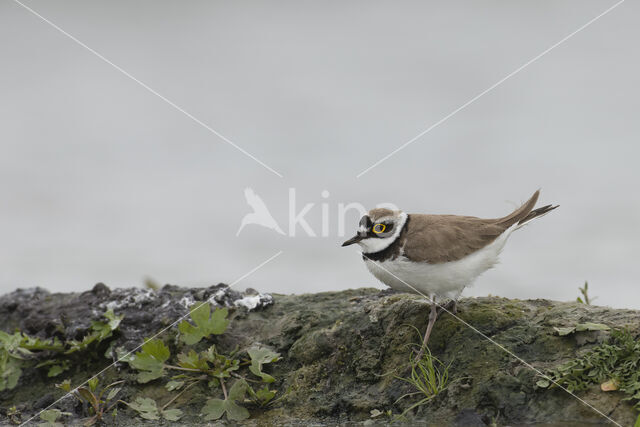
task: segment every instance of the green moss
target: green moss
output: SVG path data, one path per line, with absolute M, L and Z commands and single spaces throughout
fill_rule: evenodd
M 232 320 L 224 334 L 211 336 L 192 346 L 199 354 L 213 345 L 225 355 L 235 348 L 248 349 L 254 343 L 260 343 L 281 354 L 284 358 L 262 370 L 275 379 L 268 388 L 279 392 L 266 407 L 251 403 L 249 425 L 290 425 L 294 424 L 351 425 L 368 420 L 376 425 L 386 424 L 422 398 L 417 395 L 395 403 L 400 396 L 416 391 L 412 385 L 397 379 L 412 374 L 408 363 L 411 345 L 421 342 L 429 314 L 429 303 L 420 297 L 406 294 L 381 294 L 376 290 L 355 290 L 314 295 L 275 295 L 275 304 L 259 310 L 230 309 L 229 316 Z M 457 419 L 497 419 L 501 424 L 524 425 L 571 419 L 582 425 L 600 420 L 567 393 L 534 389 L 536 374 L 449 314 L 440 313 L 429 343 L 434 356 L 449 367 L 450 380 L 446 389 L 407 417 L 415 425 L 447 425 Z M 552 336 L 553 328 L 586 321 L 603 322 L 614 327 L 638 322 L 639 313 L 628 310 L 618 310 L 540 300 L 524 301 L 488 297 L 462 299 L 459 303 L 459 317 L 534 366 L 553 366 L 595 346 L 591 342 L 578 347 L 575 337 Z M 188 385 L 187 378 L 166 378 L 182 372 L 165 367 L 165 376 L 143 384 L 137 382 L 136 373 L 125 364 L 107 371 L 100 380 L 104 384 L 127 379 L 118 398 L 134 403 L 140 398 L 152 398 L 160 409 Z M 62 393 L 52 387 L 55 379 L 46 377 L 46 371 L 27 370 L 16 388 L 1 395 L 7 408 L 15 404 L 24 413 L 34 414 L 33 401 L 47 390 Z M 207 400 L 224 398 L 221 387 L 210 387 L 208 381 L 200 381 L 165 408 L 184 411 L 180 423 L 194 425 L 204 423 L 200 413 Z M 629 404 L 618 402 L 624 393 L 597 393 L 594 407 L 616 408 L 612 417 L 623 425 L 632 425 L 637 416 Z M 102 355 L 105 342 L 96 356 L 64 373 L 77 385 L 86 380 L 87 372 L 97 372 L 107 365 Z M 165 363 L 176 366 L 175 357 L 186 348 L 174 327 L 162 336 L 172 355 Z M 134 336 L 128 328 L 120 341 L 129 348 L 156 331 L 143 324 L 136 324 Z M 147 424 L 135 411 L 119 406 L 117 424 L 136 426 Z M 249 372 L 250 363 L 242 349 L 239 353 L 240 368 L 234 372 L 255 380 L 262 378 Z M 181 388 L 164 388 L 169 382 L 184 382 Z M 238 377 L 224 378 L 228 391 Z M 0 409 L 0 424 L 8 421 L 8 413 Z M 175 303 L 184 294 L 178 292 Z M 592 403 L 592 394 L 585 399 Z
M 572 392 L 581 391 L 594 384 L 602 384 L 602 388 L 617 389 L 627 394 L 625 400 L 631 400 L 635 405 L 636 409 L 640 411 L 640 340 L 634 339 L 629 330 L 613 330 L 609 342 L 601 344 L 580 357 L 569 361 L 545 373 L 550 379 L 538 379 L 537 385 L 542 388 L 553 387 L 557 384 L 562 385 Z
M 459 317 L 480 331 L 486 334 L 492 334 L 499 330 L 507 328 L 515 323 L 525 315 L 522 308 L 514 304 L 483 304 L 483 305 L 472 303 L 470 307 L 459 314 Z

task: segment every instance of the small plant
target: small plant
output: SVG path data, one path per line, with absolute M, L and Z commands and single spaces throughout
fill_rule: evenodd
M 132 367 L 140 371 L 137 376 L 138 382 L 143 383 L 162 377 L 165 373 L 165 366 L 164 362 L 168 360 L 170 353 L 169 349 L 160 339 L 153 339 L 144 343 L 140 352 L 137 352 L 133 358 L 128 362 Z
M 40 413 L 40 419 L 44 421 L 38 425 L 44 427 L 62 427 L 65 425 L 57 420 L 62 416 L 69 416 L 73 414 L 67 412 L 63 412 L 57 409 L 48 409 L 50 410 L 45 410 Z
M 63 354 L 70 354 L 79 351 L 85 350 L 93 343 L 99 343 L 112 336 L 113 332 L 117 329 L 124 316 L 116 316 L 111 308 L 102 315 L 108 320 L 107 322 L 95 321 L 91 322 L 90 332 L 80 341 L 72 340 L 67 343 L 68 348 Z
M 412 385 L 417 389 L 417 391 L 403 395 L 396 402 L 407 397 L 418 395 L 425 396 L 405 410 L 401 415 L 402 416 L 413 409 L 426 403 L 432 399 L 447 388 L 449 382 L 448 371 L 450 365 L 446 365 L 431 354 L 429 348 L 425 346 L 425 350 L 420 360 L 413 360 L 411 355 L 410 362 L 411 371 L 409 377 L 400 377 L 396 376 L 396 378 Z
M 3 331 L 0 331 L 0 391 L 7 389 L 11 389 L 15 387 L 22 373 L 23 360 L 29 352 L 24 350 L 19 345 L 22 336 L 18 333 L 10 335 Z
M 241 421 L 250 417 L 248 410 L 239 404 L 243 402 L 248 388 L 248 384 L 243 378 L 235 381 L 228 393 L 224 386 L 224 382 L 221 382 L 222 388 L 224 395 L 224 399 L 215 398 L 209 399 L 201 411 L 206 421 L 216 420 L 221 418 L 225 413 L 229 420 Z
M 262 371 L 262 365 L 275 362 L 279 359 L 279 354 L 275 353 L 267 348 L 261 347 L 263 348 L 252 348 L 248 350 L 248 354 L 251 360 L 251 364 L 249 370 L 255 375 L 261 378 L 264 383 L 271 383 L 275 381 L 275 378 L 268 374 Z
M 14 388 L 25 367 L 29 366 L 30 360 L 36 357 L 35 351 L 51 351 L 60 352 L 64 351 L 65 347 L 57 338 L 44 340 L 39 338 L 32 337 L 20 332 L 9 334 L 0 330 L 0 391 Z
M 145 288 L 150 289 L 156 291 L 160 289 L 161 287 L 159 283 L 152 278 L 150 277 L 146 277 L 143 283 Z
M 50 410 L 45 410 L 40 413 L 40 419 L 44 421 L 38 425 L 42 427 L 63 427 L 63 424 L 57 421 L 60 416 L 64 414 L 65 415 L 71 415 L 67 413 L 64 413 L 57 409 L 48 409 Z
M 42 339 L 30 336 L 18 331 L 12 334 L 0 331 L 0 391 L 7 389 L 12 389 L 16 386 L 24 368 L 33 366 L 33 361 L 38 359 L 42 360 L 42 355 L 49 357 L 51 353 L 63 356 L 84 351 L 110 337 L 117 328 L 124 316 L 116 316 L 112 310 L 108 310 L 103 316 L 108 320 L 105 322 L 93 321 L 87 335 L 81 341 L 71 340 L 63 343 L 56 337 L 52 339 Z M 69 360 L 61 357 L 53 357 L 36 364 L 35 368 L 48 367 L 48 377 L 54 377 L 69 369 L 71 365 Z
M 22 423 L 21 418 L 21 411 L 17 409 L 15 405 L 7 409 L 6 415 L 12 424 L 20 424 Z
M 69 392 L 79 401 L 89 405 L 89 417 L 84 423 L 85 426 L 90 426 L 102 420 L 104 415 L 117 406 L 118 400 L 114 400 L 122 387 L 114 387 L 124 382 L 123 380 L 112 383 L 104 387 L 98 392 L 99 379 L 95 377 L 87 381 L 87 386 L 80 386 L 72 391 L 70 381 L 66 380 L 62 383 L 56 386 L 69 394 Z
M 634 338 L 628 330 L 613 330 L 609 342 L 601 344 L 581 357 L 569 361 L 547 372 L 546 376 L 550 379 L 545 378 L 539 379 L 536 384 L 539 388 L 553 388 L 556 383 L 565 387 L 571 392 L 581 391 L 593 384 L 600 384 L 602 391 L 609 391 L 618 390 L 626 394 L 625 400 L 635 401 L 635 408 L 640 411 L 640 340 Z
M 169 421 L 177 421 L 182 417 L 183 413 L 181 409 L 165 409 L 178 397 L 176 396 L 164 405 L 158 408 L 156 401 L 150 398 L 138 397 L 135 402 L 129 403 L 122 401 L 121 402 L 138 412 L 138 413 L 142 418 L 150 420 L 159 420 L 161 417 Z
M 201 412 L 207 421 L 219 419 L 225 415 L 230 420 L 240 421 L 249 417 L 249 412 L 244 406 L 245 400 L 258 406 L 264 406 L 270 403 L 277 393 L 269 388 L 269 384 L 274 382 L 275 378 L 264 371 L 264 366 L 279 360 L 280 355 L 265 347 L 254 347 L 247 350 L 248 359 L 241 360 L 236 350 L 228 355 L 221 353 L 214 344 L 199 352 L 193 349 L 184 350 L 173 359 L 169 348 L 159 339 L 152 339 L 147 341 L 135 355 L 127 360 L 131 367 L 138 371 L 137 378 L 138 382 L 145 383 L 167 376 L 169 371 L 177 371 L 164 386 L 169 391 L 181 391 L 161 408 L 150 398 L 139 398 L 133 403 L 125 403 L 140 414 L 143 418 L 157 419 L 175 416 L 175 413 L 167 412 L 167 406 L 194 385 L 206 383 L 211 390 L 221 392 L 223 396 L 208 399 Z M 229 311 L 225 308 L 217 308 L 212 314 L 210 305 L 206 303 L 192 307 L 190 311 L 192 323 L 185 320 L 178 325 L 181 340 L 189 347 L 212 335 L 222 335 L 230 323 L 227 317 Z M 249 383 L 261 384 L 260 388 L 256 390 Z M 257 379 L 248 378 L 247 374 L 253 374 Z M 227 388 L 232 379 L 232 385 Z
M 195 325 L 192 324 L 185 320 L 178 325 L 178 328 L 181 333 L 181 339 L 188 345 L 192 345 L 197 343 L 204 338 L 213 335 L 219 335 L 224 333 L 229 323 L 227 319 L 228 311 L 226 308 L 216 309 L 211 316 L 211 311 L 210 304 L 207 303 L 199 305 L 194 305 L 190 310 L 190 315 Z
M 585 283 L 583 287 L 578 288 L 581 294 L 582 294 L 582 298 L 580 296 L 576 298 L 576 302 L 581 303 L 587 305 L 591 305 L 591 302 L 595 300 L 598 297 L 592 297 L 594 298 L 589 297 L 588 292 L 588 283 L 586 280 Z
M 404 394 L 398 398 L 395 402 L 396 403 L 408 397 L 418 396 L 422 396 L 418 401 L 407 408 L 400 414 L 394 417 L 395 420 L 402 418 L 409 412 L 415 408 L 423 405 L 430 401 L 443 391 L 450 385 L 449 372 L 450 363 L 446 365 L 434 356 L 431 353 L 429 348 L 420 343 L 421 355 L 419 359 L 415 359 L 413 355 L 418 345 L 412 343 L 406 346 L 411 349 L 408 364 L 410 371 L 409 375 L 405 377 L 394 375 L 394 378 L 409 384 L 413 386 L 416 391 Z M 420 331 L 412 325 L 406 325 L 414 330 L 421 342 L 422 337 Z M 388 416 L 392 415 L 391 411 L 388 411 Z M 391 372 L 385 375 L 393 374 Z

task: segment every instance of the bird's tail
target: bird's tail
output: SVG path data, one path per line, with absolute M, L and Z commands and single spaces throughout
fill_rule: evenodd
M 535 209 L 531 211 L 522 219 L 518 223 L 517 229 L 525 225 L 530 221 L 534 219 L 545 215 L 560 206 L 558 205 L 548 205 Z
M 515 225 L 519 228 L 533 219 L 541 216 L 558 207 L 550 205 L 535 209 L 534 208 L 539 196 L 540 190 L 537 190 L 531 197 L 531 198 L 520 207 L 510 214 L 502 218 L 496 220 L 496 223 L 505 227 L 505 229 Z

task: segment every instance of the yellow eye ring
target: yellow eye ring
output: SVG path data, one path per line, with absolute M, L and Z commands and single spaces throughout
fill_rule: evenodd
M 378 223 L 380 224 L 375 224 L 372 229 L 374 233 L 379 234 L 384 232 L 386 228 L 387 227 L 383 224 L 382 224 Z

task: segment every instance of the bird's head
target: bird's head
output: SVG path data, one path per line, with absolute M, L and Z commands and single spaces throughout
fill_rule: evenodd
M 347 246 L 356 243 L 362 247 L 364 253 L 374 253 L 383 250 L 393 243 L 398 237 L 407 220 L 407 214 L 401 211 L 382 208 L 377 208 L 371 210 L 361 218 L 358 230 L 356 235 L 342 244 L 342 246 Z

